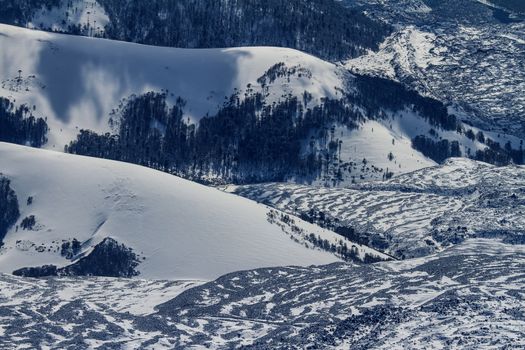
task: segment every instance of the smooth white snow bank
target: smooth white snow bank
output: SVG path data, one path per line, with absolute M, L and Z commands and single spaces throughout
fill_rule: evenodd
M 233 271 L 272 266 L 325 264 L 339 260 L 329 253 L 307 248 L 291 239 L 278 226 L 267 221 L 268 208 L 246 199 L 160 172 L 131 164 L 78 156 L 0 143 L 0 171 L 12 181 L 11 186 L 17 193 L 21 214 L 17 226 L 25 216 L 34 215 L 37 223 L 33 231 L 12 228 L 4 240 L 5 245 L 0 251 L 0 272 L 10 273 L 18 268 L 51 264 L 62 266 L 72 263 L 59 255 L 62 240 L 76 239 L 82 242 L 90 240 L 90 248 L 109 236 L 127 246 L 146 259 L 139 265 L 140 278 L 209 280 Z M 324 230 L 296 219 L 306 231 L 322 235 Z M 29 196 L 33 196 L 33 204 L 25 205 Z

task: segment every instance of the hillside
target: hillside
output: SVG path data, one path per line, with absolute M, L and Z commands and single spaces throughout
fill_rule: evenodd
M 48 147 L 62 150 L 64 146 L 75 138 L 80 128 L 101 132 L 111 131 L 108 122 L 112 111 L 118 108 L 122 100 L 151 91 L 168 93 L 168 102 L 174 104 L 177 98 L 185 99 L 185 115 L 195 122 L 208 114 L 213 115 L 235 93 L 242 97 L 248 90 L 263 91 L 257 80 L 276 64 L 283 62 L 290 68 L 301 69 L 303 73 L 275 79 L 264 90 L 266 102 L 270 104 L 290 95 L 302 98 L 306 90 L 311 96 L 310 105 L 317 105 L 323 97 L 336 98 L 344 87 L 345 71 L 312 56 L 291 49 L 281 48 L 239 48 L 191 50 L 146 46 L 122 42 L 34 31 L 0 24 L 0 44 L 3 48 L 0 54 L 4 63 L 0 68 L 0 95 L 19 104 L 26 104 L 39 115 L 47 118 L 50 129 Z
M 519 139 L 502 133 L 488 132 L 465 124 L 438 101 L 421 96 L 391 81 L 350 74 L 344 67 L 327 62 L 295 50 L 270 47 L 255 47 L 220 49 L 181 49 L 147 46 L 109 40 L 35 31 L 0 24 L 0 42 L 5 49 L 1 54 L 6 64 L 0 70 L 0 95 L 8 99 L 0 105 L 1 140 L 62 151 L 67 146 L 67 152 L 140 164 L 198 181 L 212 184 L 287 181 L 335 186 L 375 179 L 379 180 L 439 163 L 452 156 L 463 156 L 498 164 L 523 163 L 523 153 Z
M 525 16 L 506 11 L 519 10 L 520 5 L 513 1 L 441 0 L 366 1 L 346 0 L 346 5 L 364 10 L 371 16 L 396 26 L 396 31 L 380 44 L 380 49 L 347 62 L 347 67 L 355 72 L 386 77 L 399 81 L 422 94 L 434 97 L 456 110 L 457 115 L 478 127 L 500 133 L 510 133 L 521 139 L 525 139 L 525 122 L 523 118 L 525 107 L 524 88 Z
M 502 350 L 525 349 L 525 10 L 525 0 L 0 0 L 0 349 L 108 350 L 112 349 L 315 350 Z
M 17 107 L 26 104 L 29 113 L 46 119 L 48 127 L 44 148 L 62 151 L 65 145 L 76 139 L 82 129 L 100 133 L 119 133 L 119 127 L 136 128 L 122 122 L 122 112 L 136 99 L 151 91 L 164 95 L 166 107 L 151 112 L 152 108 L 142 111 L 140 125 L 145 124 L 145 134 L 160 131 L 165 134 L 168 121 L 162 119 L 163 110 L 175 105 L 182 99 L 183 128 L 190 128 L 208 115 L 210 125 L 218 112 L 224 115 L 222 124 L 209 126 L 211 134 L 231 138 L 247 132 L 243 128 L 250 129 L 250 115 L 236 105 L 250 96 L 260 107 L 284 110 L 286 114 L 256 133 L 264 139 L 281 132 L 286 135 L 288 144 L 276 144 L 280 151 L 271 150 L 263 158 L 278 156 L 285 147 L 293 159 L 287 159 L 288 174 L 283 175 L 278 171 L 257 169 L 243 171 L 265 180 L 297 177 L 298 171 L 289 167 L 293 162 L 300 163 L 310 152 L 310 134 L 316 141 L 315 152 L 321 154 L 330 152 L 329 158 L 316 159 L 311 174 L 297 181 L 304 181 L 309 178 L 318 179 L 319 183 L 348 182 L 372 178 L 382 178 L 389 172 L 395 173 L 414 170 L 434 163 L 412 149 L 410 140 L 414 135 L 401 132 L 392 133 L 387 126 L 376 125 L 376 134 L 371 134 L 368 125 L 360 127 L 361 121 L 371 116 L 359 108 L 348 108 L 339 102 L 347 93 L 349 84 L 354 85 L 345 69 L 294 50 L 278 48 L 243 48 L 194 50 L 153 47 L 106 40 L 47 33 L 0 25 L 0 41 L 6 49 L 1 53 L 6 63 L 0 70 L 1 94 Z M 302 110 L 322 107 L 325 97 L 336 102 L 330 109 L 316 109 L 302 130 L 292 131 L 297 134 L 292 138 L 285 126 Z M 232 181 L 234 176 L 245 182 L 247 175 L 240 175 L 226 163 L 226 175 L 201 171 L 204 175 L 194 174 L 180 167 L 173 172 L 202 181 L 208 177 Z M 194 150 L 198 155 L 178 153 L 184 159 L 203 158 L 202 153 L 227 147 L 211 144 L 213 137 L 204 135 L 202 140 L 191 141 L 194 145 L 209 146 L 210 150 Z M 107 158 L 111 150 L 103 150 L 104 154 L 93 153 L 90 149 L 93 145 L 81 143 L 70 152 Z M 147 165 L 153 160 L 141 160 L 131 147 L 126 146 L 127 158 L 108 157 Z M 337 152 L 348 171 L 336 178 L 339 167 L 327 166 Z M 333 136 L 342 141 L 341 152 L 328 151 L 328 143 Z M 241 121 L 229 119 L 229 105 L 243 115 Z M 402 158 L 395 164 L 387 159 L 390 150 Z M 17 138 L 7 135 L 6 141 L 21 140 L 25 134 L 20 132 Z M 138 139 L 130 139 L 129 143 L 145 141 L 148 137 L 139 134 Z M 331 126 L 337 127 L 337 135 L 328 136 Z M 41 137 L 27 144 L 41 145 Z M 253 117 L 259 117 L 264 112 L 255 109 Z M 19 122 L 18 130 L 26 130 L 25 123 Z M 364 158 L 368 159 L 368 166 L 360 166 Z M 397 145 L 391 144 L 393 138 L 400 139 Z M 150 123 L 145 122 L 147 116 L 152 119 Z M 228 141 L 235 145 L 237 141 L 233 139 Z M 222 159 L 222 155 L 212 155 Z
M 22 275 L 87 274 L 149 278 L 180 279 L 208 279 L 237 270 L 268 266 L 321 264 L 340 260 L 331 253 L 322 251 L 303 237 L 311 233 L 337 245 L 336 234 L 289 217 L 286 222 L 281 222 L 276 212 L 248 200 L 149 169 L 127 164 L 70 155 L 0 143 L 0 170 L 10 181 L 10 187 L 17 195 L 20 214 L 16 223 L 8 231 L 0 251 L 0 270 L 6 274 L 22 268 L 53 265 L 57 268 L 19 271 Z M 372 251 L 363 247 L 364 251 L 356 251 L 356 256 Z

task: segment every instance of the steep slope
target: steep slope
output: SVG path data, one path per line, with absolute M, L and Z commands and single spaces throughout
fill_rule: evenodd
M 82 278 L 32 280 L 0 274 L 1 347 L 86 348 L 97 349 L 124 348 L 159 349 L 192 348 L 229 349 L 233 348 L 276 349 L 425 349 L 432 348 L 479 349 L 524 348 L 524 287 L 525 250 L 523 246 L 511 246 L 489 240 L 474 240 L 434 256 L 412 261 L 383 263 L 358 267 L 340 264 L 309 268 L 284 267 L 237 272 L 200 286 L 184 281 L 177 282 Z
M 382 250 L 399 258 L 419 257 L 435 252 L 473 237 L 496 237 L 515 243 L 525 243 L 525 193 L 523 187 L 525 180 L 525 168 L 521 166 L 495 167 L 488 164 L 454 157 L 441 166 L 426 168 L 412 173 L 401 175 L 385 182 L 367 182 L 347 188 L 333 189 L 287 184 L 269 184 L 229 187 L 230 191 L 285 211 L 334 230 L 353 240 Z
M 282 48 L 241 48 L 198 50 L 155 47 L 105 40 L 34 31 L 0 24 L 1 63 L 0 70 L 0 95 L 15 101 L 19 105 L 25 103 L 38 114 L 46 118 L 50 128 L 48 147 L 61 150 L 67 143 L 75 138 L 80 129 L 89 129 L 100 132 L 109 131 L 108 121 L 112 111 L 118 107 L 121 101 L 133 94 L 139 95 L 151 91 L 167 91 L 172 104 L 179 96 L 186 101 L 185 113 L 193 121 L 197 121 L 207 114 L 213 115 L 235 92 L 242 98 L 247 91 L 264 91 L 265 101 L 269 104 L 292 95 L 301 98 L 306 91 L 311 95 L 310 106 L 318 104 L 321 98 L 339 98 L 344 87 L 345 71 L 312 56 L 294 50 Z M 296 74 L 274 78 L 263 87 L 256 81 L 271 68 L 281 62 L 290 68 L 295 67 Z
M 321 264 L 340 260 L 330 253 L 324 252 L 302 239 L 302 235 L 314 234 L 336 243 L 335 234 L 290 217 L 283 223 L 277 219 L 277 213 L 248 200 L 149 169 L 127 164 L 76 156 L 0 143 L 0 170 L 9 179 L 19 201 L 20 219 L 7 233 L 0 251 L 0 270 L 6 274 L 25 267 L 56 266 L 45 269 L 19 271 L 21 275 L 83 274 L 120 275 L 153 278 L 172 278 L 209 279 L 236 270 L 268 266 Z

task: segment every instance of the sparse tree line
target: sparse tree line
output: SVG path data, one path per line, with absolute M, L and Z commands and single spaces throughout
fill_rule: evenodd
M 509 140 L 503 147 L 499 143 L 485 136 L 480 130 L 475 137 L 472 129 L 465 132 L 461 129 L 457 129 L 458 134 L 464 133 L 470 140 L 476 140 L 488 146 L 482 150 L 477 150 L 473 154 L 469 148 L 465 156 L 473 159 L 500 166 L 507 165 L 511 163 L 518 164 L 524 164 L 525 158 L 525 152 L 523 148 L 523 144 L 520 144 L 519 149 L 513 149 Z M 435 140 L 435 137 L 430 137 L 423 135 L 418 135 L 412 141 L 412 147 L 421 152 L 426 156 L 440 163 L 451 157 L 459 157 L 464 156 L 461 151 L 460 146 L 458 141 L 450 141 L 446 139 Z M 430 134 L 433 134 L 431 130 Z
M 384 118 L 383 109 L 399 111 L 410 107 L 437 129 L 452 130 L 469 138 L 473 137 L 470 130 L 465 131 L 454 115 L 449 115 L 445 106 L 437 101 L 407 90 L 400 84 L 379 78 L 357 76 L 358 93 L 349 94 L 341 100 L 324 99 L 318 106 L 305 109 L 304 102 L 310 101 L 307 91 L 302 97 L 291 97 L 271 105 L 266 104 L 262 93 L 252 93 L 241 99 L 238 93 L 233 95 L 215 115 L 202 118 L 197 124 L 191 123 L 184 113 L 185 102 L 179 97 L 171 107 L 167 104 L 167 92 L 159 93 L 152 92 L 139 96 L 133 96 L 119 107 L 119 114 L 113 115 L 111 123 L 115 132 L 102 135 L 82 129 L 76 140 L 65 147 L 66 152 L 123 161 L 147 166 L 202 182 L 252 183 L 270 181 L 285 181 L 291 179 L 308 183 L 334 171 L 334 182 L 342 180 L 343 175 L 340 167 L 333 164 L 345 164 L 340 153 L 341 143 L 334 134 L 334 125 L 343 125 L 350 129 L 357 129 L 366 118 Z M 439 138 L 434 130 L 434 136 L 419 135 L 412 140 L 413 147 L 438 163 L 450 157 L 462 157 L 459 142 Z M 476 138 L 488 145 L 487 149 L 468 156 L 480 160 L 496 164 L 523 163 L 523 150 L 512 150 L 509 144 L 503 147 L 479 133 Z M 285 74 L 282 65 L 277 64 L 264 75 L 268 77 Z M 365 112 L 356 111 L 355 105 L 362 106 Z
M 83 129 L 75 141 L 70 143 L 65 150 L 71 153 L 112 159 L 140 164 L 201 181 L 210 176 L 239 183 L 267 181 L 283 181 L 290 177 L 316 178 L 321 170 L 325 157 L 324 153 L 329 151 L 326 125 L 337 123 L 352 128 L 357 128 L 362 119 L 361 115 L 350 108 L 342 101 L 326 100 L 318 106 L 305 110 L 296 97 L 271 105 L 265 105 L 262 94 L 256 93 L 242 100 L 235 94 L 215 116 L 206 116 L 196 125 L 188 121 L 184 114 L 184 101 L 179 98 L 173 106 L 169 107 L 166 101 L 166 93 L 152 93 L 130 99 L 121 111 L 119 120 L 114 123 L 117 127 L 116 133 L 101 135 Z M 311 148 L 305 155 L 303 144 L 313 131 L 318 137 L 327 139 L 326 149 Z
M 278 46 L 294 48 L 311 53 L 323 58 L 337 60 L 355 56 L 364 52 L 368 49 L 375 49 L 391 31 L 390 26 L 371 19 L 359 11 L 346 8 L 340 3 L 329 0 L 220 0 L 215 1 L 201 0 L 154 0 L 145 2 L 141 0 L 99 0 L 110 18 L 110 23 L 106 29 L 108 37 L 123 40 L 163 46 L 202 48 L 207 47 L 262 46 Z
M 0 141 L 18 144 L 26 144 L 35 147 L 40 147 L 47 142 L 48 125 L 44 119 L 33 116 L 30 108 L 25 105 L 16 108 L 10 100 L 0 97 Z
M 289 215 L 272 209 L 267 214 L 267 219 L 271 224 L 276 224 L 295 241 L 300 244 L 303 243 L 300 239 L 307 241 L 315 247 L 325 251 L 328 251 L 346 261 L 369 264 L 386 260 L 378 255 L 371 254 L 367 252 L 359 252 L 359 248 L 355 243 L 357 242 L 350 240 L 349 242 L 349 237 L 342 235 L 344 237 L 334 242 L 330 242 L 330 241 L 312 233 L 308 233 L 302 228 L 297 225 L 295 219 Z
M 60 268 L 54 265 L 46 265 L 38 267 L 31 267 L 23 268 L 13 271 L 13 275 L 17 276 L 38 278 L 42 277 L 57 276 L 95 276 L 131 278 L 139 275 L 137 268 L 140 263 L 140 257 L 134 252 L 132 248 L 127 247 L 111 238 L 105 238 L 102 242 L 93 247 L 92 251 L 88 255 L 84 256 L 77 260 L 72 264 Z M 67 250 L 61 255 L 68 259 L 67 255 L 74 247 L 67 246 L 62 248 Z M 79 250 L 78 243 L 73 242 Z
M 487 137 L 481 132 L 475 133 L 470 129 L 465 128 L 455 115 L 449 114 L 446 107 L 443 103 L 431 98 L 422 96 L 416 92 L 408 89 L 399 83 L 381 78 L 357 75 L 355 79 L 359 93 L 351 97 L 352 101 L 359 105 L 364 106 L 368 116 L 379 119 L 384 117 L 383 109 L 388 109 L 394 111 L 400 111 L 410 106 L 413 111 L 426 120 L 432 127 L 448 131 L 454 131 L 473 141 L 475 140 L 488 146 L 485 150 L 478 150 L 474 153 L 462 154 L 458 141 L 452 141 L 445 139 L 439 139 L 438 134 L 434 129 L 429 130 L 429 135 L 419 135 L 412 139 L 412 147 L 439 163 L 450 157 L 456 157 L 467 156 L 474 159 L 498 165 L 506 165 L 510 163 L 523 164 L 525 160 L 525 154 L 522 144 L 519 149 L 513 149 L 509 141 L 503 147 L 497 142 Z
M 359 93 L 352 96 L 352 101 L 358 105 L 364 106 L 367 115 L 374 118 L 379 119 L 385 117 L 383 110 L 401 111 L 409 107 L 420 116 L 429 122 L 432 126 L 447 130 L 456 130 L 458 125 L 456 116 L 448 113 L 446 106 L 440 101 L 427 97 L 425 97 L 397 82 L 382 78 L 360 75 L 355 75 L 355 82 Z

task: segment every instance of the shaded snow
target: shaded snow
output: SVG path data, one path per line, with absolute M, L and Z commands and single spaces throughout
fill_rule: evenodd
M 36 108 L 36 115 L 46 117 L 51 128 L 48 147 L 62 150 L 64 145 L 76 137 L 80 129 L 90 129 L 100 132 L 109 131 L 108 121 L 111 111 L 118 106 L 121 100 L 133 94 L 139 94 L 151 91 L 169 91 L 169 101 L 173 102 L 179 96 L 187 101 L 185 112 L 194 122 L 208 114 L 213 115 L 229 96 L 237 92 L 243 97 L 250 83 L 253 91 L 263 91 L 256 80 L 275 64 L 282 62 L 288 67 L 299 66 L 311 74 L 294 75 L 278 79 L 268 86 L 266 102 L 271 103 L 289 95 L 301 97 L 305 90 L 312 94 L 311 104 L 318 104 L 322 97 L 340 98 L 339 90 L 343 85 L 345 70 L 299 51 L 285 48 L 259 47 L 216 49 L 184 49 L 157 47 L 100 39 L 65 35 L 31 30 L 0 24 L 0 95 Z M 22 70 L 21 81 L 18 81 L 18 70 Z

